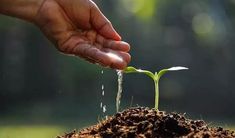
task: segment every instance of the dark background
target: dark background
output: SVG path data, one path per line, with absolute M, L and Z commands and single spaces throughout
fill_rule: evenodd
M 234 56 L 235 48 L 235 0 L 173 0 L 166 0 L 162 1 L 156 0 L 141 0 L 97 1 L 96 2 L 104 13 L 110 20 L 121 35 L 124 41 L 130 43 L 132 59 L 130 65 L 143 69 L 154 71 L 174 66 L 184 66 L 190 69 L 187 71 L 173 72 L 164 76 L 160 82 L 160 110 L 175 111 L 187 114 L 190 118 L 203 119 L 214 124 L 231 125 L 235 125 L 235 83 L 235 54 Z M 115 113 L 115 98 L 117 91 L 117 76 L 115 71 L 110 69 L 105 69 L 95 65 L 90 64 L 76 57 L 68 56 L 59 53 L 54 47 L 42 34 L 35 26 L 17 19 L 0 15 L 0 120 L 1 124 L 17 123 L 18 124 L 59 124 L 74 127 L 90 125 L 106 115 L 111 115 Z M 121 108 L 124 109 L 136 105 L 154 107 L 154 86 L 152 80 L 141 74 L 124 74 L 123 92 L 123 96 L 121 100 Z M 100 102 L 104 103 L 107 107 L 107 112 L 103 114 L 100 106 Z M 101 97 L 101 85 L 104 84 L 105 90 L 105 96 Z M 104 74 L 100 74 L 103 69 Z

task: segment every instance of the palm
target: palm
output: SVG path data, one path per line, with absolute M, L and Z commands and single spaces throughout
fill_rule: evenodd
M 110 23 L 100 12 L 98 8 L 91 1 L 87 0 L 70 0 L 69 2 L 66 0 L 45 0 L 37 15 L 36 22 L 42 30 L 48 37 L 56 45 L 59 50 L 67 54 L 71 54 L 79 56 L 93 63 L 97 63 L 103 66 L 108 66 L 112 68 L 123 69 L 131 59 L 128 53 L 129 45 L 121 41 L 119 35 L 115 32 Z M 123 61 L 117 60 L 109 56 L 109 52 L 114 53 L 123 59 Z

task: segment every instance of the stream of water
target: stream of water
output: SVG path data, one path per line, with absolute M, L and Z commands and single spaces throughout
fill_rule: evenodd
M 116 111 L 119 112 L 120 108 L 121 100 L 120 102 L 122 94 L 123 90 L 122 89 L 123 75 L 123 71 L 121 70 L 116 70 L 118 78 L 118 89 L 116 99 Z M 105 88 L 103 83 L 101 86 L 101 92 L 102 90 L 101 94 L 101 98 L 100 107 L 102 110 L 103 115 L 107 110 L 107 107 L 102 101 L 105 94 Z M 104 72 L 103 73 L 103 69 L 101 72 L 102 76 Z
M 120 101 L 122 93 L 122 89 L 123 75 L 123 71 L 119 70 L 117 70 L 118 82 L 118 90 L 116 98 L 116 111 L 119 112 L 120 106 L 121 101 L 120 103 Z

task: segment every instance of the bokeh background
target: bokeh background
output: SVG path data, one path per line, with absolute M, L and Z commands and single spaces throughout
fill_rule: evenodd
M 170 112 L 174 111 L 187 114 L 192 119 L 203 119 L 212 125 L 221 125 L 227 128 L 233 129 L 235 125 L 235 53 L 235 0 L 165 0 L 111 0 L 107 1 L 95 0 L 96 3 L 113 24 L 124 40 L 130 43 L 132 59 L 130 65 L 143 69 L 154 71 L 174 66 L 185 66 L 191 69 L 187 71 L 173 72 L 164 76 L 160 83 L 160 109 Z M 95 123 L 107 115 L 115 114 L 115 98 L 117 91 L 117 76 L 115 71 L 90 64 L 78 58 L 61 54 L 54 47 L 35 26 L 17 19 L 0 15 L 0 114 L 0 137 L 29 138 L 53 137 L 75 128 L 79 129 Z M 142 74 L 129 74 L 124 76 L 123 89 L 123 96 L 121 100 L 121 108 L 125 109 L 131 106 L 154 106 L 154 86 L 152 80 Z M 100 101 L 107 106 L 107 110 L 104 114 L 100 107 Z M 105 96 L 101 95 L 101 88 L 104 84 Z

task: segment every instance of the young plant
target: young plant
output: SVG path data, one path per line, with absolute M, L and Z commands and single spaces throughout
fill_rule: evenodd
M 157 73 L 158 72 L 153 73 L 147 70 L 137 69 L 133 67 L 129 66 L 130 67 L 125 68 L 123 72 L 126 73 L 141 73 L 146 75 L 150 77 L 154 81 L 155 87 L 155 109 L 158 110 L 159 100 L 159 81 L 162 76 L 166 73 L 170 71 L 174 71 L 185 70 L 189 68 L 179 66 L 175 67 L 172 67 L 167 69 L 163 69 L 161 70 Z

